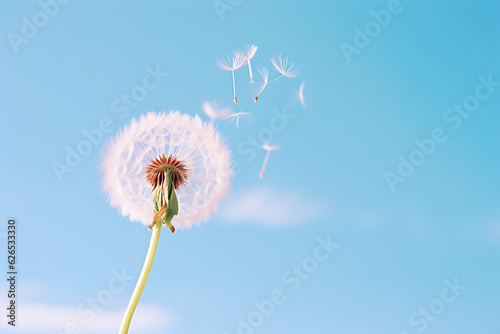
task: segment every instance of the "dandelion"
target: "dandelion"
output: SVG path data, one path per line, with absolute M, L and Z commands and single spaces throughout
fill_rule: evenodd
M 233 56 L 232 61 L 227 57 L 218 60 L 217 65 L 220 68 L 227 71 L 232 71 L 233 86 L 234 102 L 237 103 L 236 93 L 235 90 L 235 86 L 234 71 L 244 66 L 247 60 L 245 56 L 236 50 L 234 53 L 233 51 Z
M 103 188 L 111 205 L 117 208 L 123 216 L 128 216 L 130 220 L 139 222 L 153 229 L 150 243 L 143 268 L 124 317 L 119 333 L 123 334 L 128 332 L 132 317 L 149 274 L 155 254 L 162 225 L 163 223 L 173 232 L 178 228 L 188 228 L 207 219 L 227 192 L 232 174 L 230 167 L 230 152 L 222 138 L 212 125 L 206 124 L 197 116 L 182 115 L 178 112 L 162 113 L 150 112 L 134 120 L 121 131 L 117 135 L 107 146 L 101 168 L 104 174 L 102 180 Z
M 254 92 L 255 98 L 254 96 L 254 101 L 257 102 L 259 96 L 267 85 L 283 77 L 293 78 L 297 76 L 300 68 L 296 67 L 294 63 L 288 63 L 288 58 L 282 58 L 280 54 L 275 57 L 271 57 L 271 61 L 275 70 L 282 75 L 268 82 L 268 73 L 266 68 L 266 76 L 265 79 L 261 72 L 261 76 L 264 78 L 264 83 L 259 83 L 257 87 Z
M 272 146 L 267 144 L 263 144 L 262 146 L 265 151 L 266 149 L 266 155 L 261 168 L 260 175 L 261 180 L 264 176 L 265 171 L 270 155 L 271 152 L 276 150 L 280 148 L 280 146 Z
M 254 90 L 253 95 L 255 95 L 254 99 L 253 99 L 256 103 L 257 101 L 259 96 L 267 85 L 268 84 L 269 74 L 269 73 L 266 67 L 263 67 L 261 66 L 257 68 L 263 80 L 263 82 L 258 84 L 256 89 Z
M 205 114 L 213 121 L 214 120 L 221 119 L 225 119 L 233 113 L 231 108 L 226 108 L 222 109 L 217 107 L 215 104 L 211 103 L 208 101 L 204 101 L 202 104 L 202 109 Z
M 251 112 L 247 112 L 241 111 L 237 113 L 233 113 L 227 117 L 225 118 L 230 120 L 227 122 L 233 122 L 235 119 L 236 121 L 236 129 L 238 129 L 240 116 L 249 126 L 252 126 L 255 121 L 255 119 L 252 114 Z
M 252 72 L 251 63 L 250 61 L 254 56 L 257 50 L 257 45 L 256 47 L 253 43 L 251 46 L 246 46 L 246 58 L 249 70 L 250 79 L 250 83 L 253 84 L 253 76 Z

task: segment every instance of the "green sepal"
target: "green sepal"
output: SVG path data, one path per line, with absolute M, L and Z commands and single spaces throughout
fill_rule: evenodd
M 176 194 L 174 189 L 171 196 L 169 199 L 168 207 L 167 208 L 165 220 L 168 221 L 172 220 L 174 216 L 178 214 L 178 202 Z
M 178 201 L 175 190 L 173 190 L 169 199 L 168 205 L 170 209 L 174 212 L 175 215 L 177 215 L 179 211 L 178 202 Z
M 168 201 L 167 210 L 164 216 L 164 223 L 168 226 L 172 225 L 170 223 L 174 216 L 178 214 L 178 200 L 176 194 L 171 177 L 169 173 L 168 180 Z
M 167 197 L 169 202 L 172 195 L 175 191 L 173 186 L 173 182 L 171 177 L 171 173 L 169 173 L 168 176 L 168 195 Z

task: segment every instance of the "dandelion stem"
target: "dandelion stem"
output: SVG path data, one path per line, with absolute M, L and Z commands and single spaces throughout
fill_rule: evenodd
M 159 218 L 154 225 L 149 247 L 143 267 L 139 278 L 125 313 L 121 326 L 119 333 L 124 334 L 128 333 L 129 328 L 133 315 L 142 293 L 149 275 L 155 255 L 158 243 L 162 225 L 162 218 Z

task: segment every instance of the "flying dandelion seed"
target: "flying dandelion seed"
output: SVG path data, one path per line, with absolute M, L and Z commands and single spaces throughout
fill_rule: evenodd
M 298 71 L 301 67 L 296 67 L 294 63 L 293 62 L 288 65 L 288 57 L 283 59 L 280 54 L 275 57 L 271 58 L 271 63 L 272 61 L 273 66 L 277 72 L 281 73 L 281 76 L 270 81 L 269 83 L 279 79 L 284 76 L 289 78 L 293 78 L 297 76 L 298 75 Z
M 264 81 L 263 83 L 259 83 L 253 93 L 255 96 L 253 100 L 257 102 L 259 96 L 267 85 L 283 77 L 293 78 L 297 76 L 300 68 L 296 67 L 294 63 L 288 64 L 288 58 L 283 59 L 280 54 L 275 57 L 271 58 L 271 61 L 275 70 L 282 75 L 270 81 L 268 81 L 269 74 L 266 68 L 262 68 L 266 71 L 263 73 L 259 71 Z
M 214 103 L 210 103 L 209 101 L 204 101 L 202 104 L 202 109 L 203 111 L 212 121 L 220 119 L 225 119 L 233 113 L 231 108 L 230 107 L 221 109 L 217 107 Z
M 226 119 L 230 120 L 227 122 L 234 122 L 236 119 L 236 129 L 238 129 L 240 116 L 249 126 L 252 126 L 255 121 L 255 117 L 253 116 L 251 112 L 247 112 L 241 111 L 237 113 L 233 113 L 226 118 Z
M 265 170 L 270 156 L 271 152 L 276 150 L 280 148 L 280 146 L 275 146 L 277 145 L 272 146 L 267 144 L 264 144 L 262 145 L 263 149 L 267 151 L 262 165 L 261 170 L 259 175 L 261 179 L 264 177 Z
M 249 70 L 250 79 L 250 83 L 253 84 L 253 76 L 251 64 L 250 60 L 253 58 L 257 50 L 257 45 L 256 47 L 253 43 L 251 46 L 246 46 L 246 58 Z
M 150 243 L 145 262 L 125 314 L 119 333 L 127 334 L 135 310 L 149 275 L 156 251 L 163 223 L 173 232 L 178 228 L 188 228 L 207 219 L 227 192 L 232 174 L 230 167 L 231 161 L 231 154 L 224 140 L 212 125 L 204 123 L 198 116 L 183 115 L 178 112 L 162 113 L 150 112 L 132 121 L 110 141 L 105 151 L 101 168 L 104 174 L 102 180 L 103 188 L 111 205 L 119 210 L 122 215 L 153 229 Z
M 300 85 L 299 90 L 300 91 L 296 92 L 298 98 L 303 107 L 306 107 L 306 103 L 305 102 L 303 90 L 304 90 L 305 82 L 306 81 L 302 81 Z
M 245 56 L 239 52 L 234 50 L 232 60 L 229 59 L 229 57 L 225 57 L 221 59 L 218 60 L 217 65 L 220 68 L 227 71 L 231 71 L 232 73 L 233 86 L 234 102 L 237 103 L 237 101 L 235 89 L 235 84 L 234 71 L 240 68 L 245 65 L 247 60 Z
M 267 85 L 268 84 L 269 74 L 269 73 L 266 67 L 259 66 L 258 69 L 259 72 L 263 80 L 263 82 L 257 84 L 257 86 L 252 95 L 255 96 L 253 100 L 256 102 L 257 102 L 259 96 Z

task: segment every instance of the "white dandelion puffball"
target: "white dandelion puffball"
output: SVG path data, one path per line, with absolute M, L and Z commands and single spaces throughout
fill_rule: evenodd
M 128 216 L 130 220 L 140 222 L 146 226 L 150 225 L 155 214 L 154 207 L 154 194 L 152 185 L 146 180 L 146 167 L 159 158 L 172 157 L 185 166 L 186 173 L 184 182 L 176 189 L 179 211 L 172 221 L 174 227 L 187 228 L 206 220 L 212 212 L 216 211 L 218 202 L 227 194 L 232 176 L 231 165 L 231 154 L 224 140 L 212 125 L 206 124 L 198 117 L 176 112 L 164 113 L 149 112 L 138 119 L 134 119 L 109 142 L 104 152 L 102 166 L 103 176 L 102 180 L 103 188 L 111 205 L 117 208 L 123 216 Z

